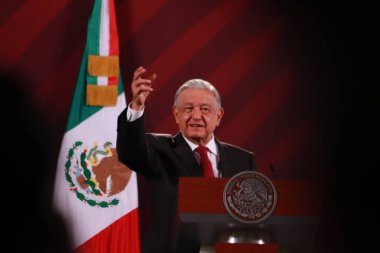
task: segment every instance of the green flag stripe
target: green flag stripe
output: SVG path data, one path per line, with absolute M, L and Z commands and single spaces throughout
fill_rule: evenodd
M 101 0 L 95 0 L 94 5 L 91 16 L 90 16 L 88 24 L 87 39 L 87 43 L 89 46 L 89 54 L 92 54 L 99 55 L 99 48 L 100 32 L 100 28 L 101 8 Z
M 92 76 L 88 75 L 88 72 L 87 74 L 87 83 L 90 84 L 98 84 L 97 81 L 98 83 L 97 77 Z

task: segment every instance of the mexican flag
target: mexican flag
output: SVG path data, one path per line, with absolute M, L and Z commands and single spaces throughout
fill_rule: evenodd
M 65 133 L 62 142 L 57 167 L 54 191 L 54 205 L 57 210 L 64 218 L 69 229 L 76 252 L 90 253 L 114 253 L 119 252 L 140 253 L 140 244 L 138 218 L 137 181 L 136 174 L 127 167 L 118 161 L 116 147 L 117 116 L 126 107 L 126 103 L 121 76 L 119 72 L 119 51 L 115 12 L 114 0 L 95 0 L 92 13 L 88 23 L 87 40 L 79 73 Z

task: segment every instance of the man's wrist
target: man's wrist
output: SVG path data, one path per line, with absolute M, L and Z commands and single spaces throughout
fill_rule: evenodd
M 144 110 L 145 105 L 144 107 L 144 105 L 140 105 L 140 106 L 136 104 L 136 103 L 132 101 L 129 105 L 130 108 L 135 111 L 140 111 Z
M 127 121 L 131 122 L 139 118 L 143 115 L 144 111 L 144 107 L 143 106 L 142 110 L 136 110 L 132 108 L 132 103 L 134 102 L 130 102 L 128 106 L 126 114 L 127 118 Z

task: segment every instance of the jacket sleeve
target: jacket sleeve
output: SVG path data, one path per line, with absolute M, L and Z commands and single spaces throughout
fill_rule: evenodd
M 147 142 L 147 138 L 145 132 L 144 115 L 136 120 L 131 122 L 127 121 L 126 114 L 126 109 L 122 111 L 118 117 L 117 128 L 117 136 L 116 147 L 119 161 L 123 163 L 133 170 L 148 176 L 151 176 L 155 174 L 154 167 L 154 155 Z

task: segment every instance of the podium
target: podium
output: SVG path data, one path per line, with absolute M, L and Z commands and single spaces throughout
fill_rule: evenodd
M 277 179 L 271 180 L 276 189 L 278 198 L 276 207 L 271 215 L 261 222 L 250 224 L 240 222 L 230 216 L 223 203 L 223 194 L 224 188 L 229 178 L 216 178 L 180 177 L 179 182 L 178 209 L 182 226 L 196 235 L 198 240 L 208 251 L 204 252 L 226 253 L 235 252 L 243 253 L 247 252 L 268 253 L 304 253 L 311 252 L 319 222 L 321 197 L 320 186 L 317 181 L 307 180 L 285 180 Z

